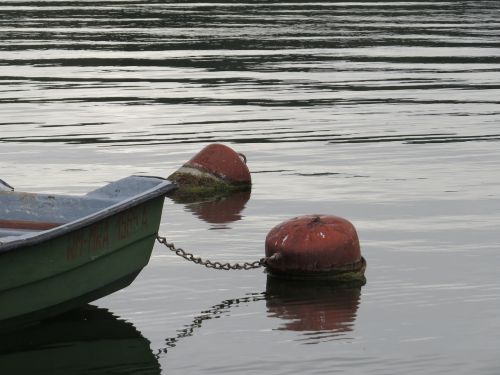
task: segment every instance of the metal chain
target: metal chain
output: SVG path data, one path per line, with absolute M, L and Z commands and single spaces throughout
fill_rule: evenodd
M 157 239 L 160 244 L 162 244 L 177 255 L 183 258 L 196 264 L 202 265 L 208 268 L 219 270 L 247 270 L 260 268 L 265 266 L 267 262 L 268 258 L 261 258 L 260 260 L 252 262 L 238 263 L 231 264 L 229 263 L 222 263 L 217 261 L 205 260 L 192 254 L 187 252 L 181 248 L 176 248 L 174 244 L 168 242 L 166 238 L 161 236 L 157 235 Z

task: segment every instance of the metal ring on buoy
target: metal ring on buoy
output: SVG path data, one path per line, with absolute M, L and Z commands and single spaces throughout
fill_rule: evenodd
M 245 164 L 247 164 L 247 160 L 246 156 L 242 153 L 238 153 L 238 154 L 242 159 Z

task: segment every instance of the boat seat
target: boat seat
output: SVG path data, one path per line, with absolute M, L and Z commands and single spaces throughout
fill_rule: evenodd
M 40 231 L 54 228 L 60 225 L 59 223 L 55 223 L 35 221 L 15 220 L 8 220 L 0 219 L 0 238 L 3 238 L 13 236 L 17 236 L 29 234 Z
M 61 223 L 48 222 L 40 221 L 18 220 L 10 220 L 0 219 L 0 229 L 28 230 L 35 231 L 46 230 L 54 228 L 63 224 Z
M 23 235 L 35 233 L 37 232 L 54 228 L 63 224 L 57 223 L 45 222 L 37 221 L 15 220 L 10 220 L 0 219 L 0 243 L 2 238 L 5 240 L 8 237 L 15 237 Z
M 0 243 L 2 239 L 6 237 L 14 236 L 14 237 L 22 235 L 29 234 L 33 233 L 33 231 L 24 230 L 14 229 L 8 229 L 0 228 Z

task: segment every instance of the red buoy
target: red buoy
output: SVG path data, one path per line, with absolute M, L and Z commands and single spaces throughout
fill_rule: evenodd
M 202 172 L 208 173 L 225 181 L 232 184 L 251 184 L 251 177 L 250 172 L 246 164 L 246 160 L 244 156 L 236 152 L 229 147 L 222 144 L 211 144 L 202 149 L 199 153 L 189 160 L 183 167 L 196 169 Z
M 298 279 L 329 279 L 334 281 L 343 282 L 366 283 L 364 273 L 367 263 L 361 255 L 359 241 L 355 228 L 348 220 L 336 216 L 320 215 L 308 215 L 291 219 L 274 227 L 267 235 L 265 245 L 265 253 L 268 258 L 267 269 L 271 275 L 281 277 Z
M 167 178 L 177 184 L 181 193 L 183 192 L 195 196 L 201 195 L 206 196 L 220 194 L 241 190 L 250 190 L 251 186 L 251 177 L 250 172 L 246 164 L 246 159 L 244 155 L 238 153 L 229 147 L 222 144 L 210 144 L 204 148 L 175 172 Z

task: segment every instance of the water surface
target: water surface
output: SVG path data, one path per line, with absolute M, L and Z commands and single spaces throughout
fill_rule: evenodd
M 79 340 L 57 327 L 82 325 L 80 315 L 56 319 L 46 341 L 28 345 L 10 338 L 11 346 L 2 347 L 0 369 L 18 373 L 33 373 L 33 368 L 22 367 L 47 347 L 62 346 L 67 354 L 58 368 L 39 366 L 38 373 L 159 373 L 163 374 L 238 373 L 252 374 L 327 373 L 377 374 L 423 373 L 498 374 L 500 287 L 496 273 L 500 265 L 500 173 L 500 6 L 497 1 L 341 2 L 224 1 L 215 3 L 168 1 L 5 1 L 0 6 L 0 177 L 20 190 L 79 194 L 130 174 L 167 176 L 207 144 L 220 141 L 246 154 L 254 183 L 251 194 L 220 202 L 181 204 L 166 200 L 160 232 L 177 244 L 206 258 L 228 261 L 252 261 L 262 257 L 264 237 L 273 226 L 293 216 L 314 213 L 336 214 L 347 218 L 355 224 L 368 265 L 366 286 L 352 290 L 276 284 L 261 271 L 217 272 L 184 262 L 157 245 L 150 263 L 131 287 L 96 302 L 99 307 L 87 342 L 91 351 L 107 345 L 108 332 L 99 336 L 101 320 L 110 320 L 121 338 L 117 345 L 132 345 L 118 362 L 114 352 L 106 352 L 82 366 Z

